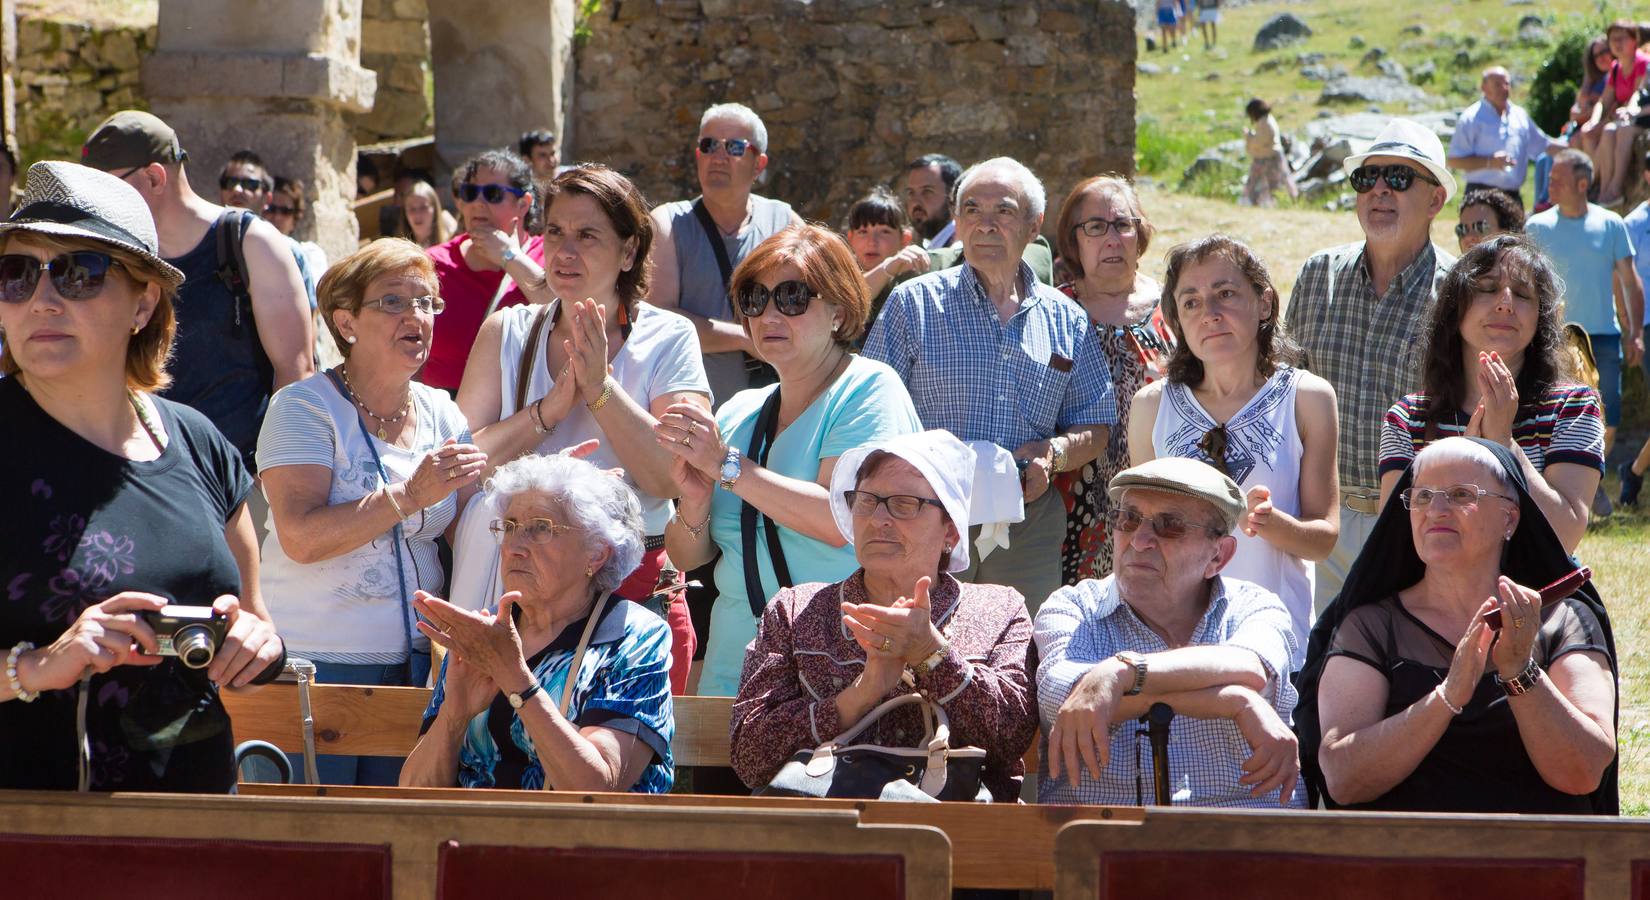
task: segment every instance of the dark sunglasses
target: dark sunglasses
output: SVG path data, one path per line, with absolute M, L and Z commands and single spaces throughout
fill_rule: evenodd
M 246 177 L 234 177 L 226 175 L 220 176 L 219 183 L 220 189 L 227 191 L 237 187 L 248 193 L 258 193 L 264 189 L 264 183 L 261 179 Z
M 811 301 L 819 294 L 804 282 L 797 280 L 789 280 L 780 283 L 770 290 L 759 283 L 751 283 L 739 296 L 739 311 L 747 318 L 755 318 L 761 315 L 768 305 L 770 299 L 781 314 L 790 317 L 802 316 L 807 310 Z
M 852 514 L 857 517 L 868 518 L 874 514 L 878 506 L 885 506 L 892 518 L 902 520 L 914 519 L 922 510 L 924 506 L 932 505 L 943 510 L 943 506 L 939 500 L 912 495 L 900 495 L 884 496 L 862 490 L 850 490 L 843 493 Z
M 1365 193 L 1373 189 L 1378 180 L 1384 180 L 1390 189 L 1400 193 L 1408 190 L 1417 178 L 1439 187 L 1441 182 L 1429 175 L 1403 164 L 1389 164 L 1384 166 L 1366 165 L 1355 168 L 1349 175 L 1349 182 L 1357 193 Z
M 1489 222 L 1485 221 L 1478 221 L 1471 223 L 1462 223 L 1458 224 L 1454 227 L 1455 235 L 1459 238 L 1463 238 L 1470 233 L 1483 235 L 1489 233 L 1494 226 Z
M 719 146 L 725 147 L 729 156 L 736 158 L 743 157 L 751 145 L 750 141 L 743 139 L 729 139 L 723 140 L 715 138 L 705 137 L 699 139 L 698 144 L 699 152 L 705 155 L 713 155 Z
M 503 202 L 506 194 L 518 199 L 525 195 L 526 190 L 507 185 L 491 184 L 482 185 L 466 182 L 455 187 L 455 195 L 464 202 L 473 202 L 479 197 L 489 204 L 497 204 Z
M 1218 469 L 1221 473 L 1229 476 L 1226 463 L 1226 453 L 1228 442 L 1228 435 L 1224 425 L 1218 425 L 1205 433 L 1197 444 L 1198 449 L 1210 459 L 1214 467 Z
M 272 204 L 265 206 L 265 215 L 296 216 L 299 211 L 296 207 Z
M 108 254 L 95 251 L 75 251 L 62 254 L 44 263 L 34 257 L 21 254 L 0 254 L 0 302 L 15 304 L 25 302 L 32 297 L 39 282 L 42 269 L 46 270 L 57 293 L 66 300 L 85 300 L 95 298 L 102 291 L 109 267 L 121 264 Z
M 1132 533 L 1138 530 L 1142 524 L 1149 523 L 1154 534 L 1163 540 L 1174 540 L 1185 536 L 1190 528 L 1199 528 L 1210 532 L 1213 537 L 1220 538 L 1226 533 L 1213 527 L 1189 521 L 1173 513 L 1161 513 L 1155 516 L 1147 517 L 1132 509 L 1124 508 L 1112 508 L 1104 518 L 1109 529 L 1118 533 Z

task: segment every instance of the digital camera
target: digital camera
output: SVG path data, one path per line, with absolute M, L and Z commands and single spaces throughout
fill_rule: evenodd
M 143 613 L 143 618 L 156 635 L 158 645 L 157 656 L 176 656 L 184 666 L 194 669 L 206 668 L 212 662 L 227 633 L 227 617 L 208 606 L 168 605 L 157 611 Z

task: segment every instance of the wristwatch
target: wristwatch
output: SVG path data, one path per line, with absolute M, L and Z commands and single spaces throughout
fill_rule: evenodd
M 723 489 L 731 491 L 742 474 L 742 461 L 741 454 L 736 448 L 730 447 L 727 452 L 720 469 L 720 484 Z
M 526 701 L 539 692 L 541 688 L 540 684 L 535 681 L 530 687 L 519 693 L 507 693 L 506 698 L 513 709 L 519 710 L 525 705 Z
M 912 667 L 917 676 L 927 675 L 940 665 L 945 658 L 949 649 L 949 643 L 943 640 L 932 653 Z
M 1132 685 L 1124 692 L 1124 696 L 1135 696 L 1142 692 L 1146 679 L 1148 666 L 1147 659 L 1144 655 L 1131 651 L 1124 650 L 1116 654 L 1115 658 L 1132 668 L 1134 673 Z

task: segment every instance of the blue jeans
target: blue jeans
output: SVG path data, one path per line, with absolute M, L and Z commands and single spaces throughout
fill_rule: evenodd
M 1622 361 L 1621 340 L 1619 335 L 1594 334 L 1589 335 L 1599 375 L 1600 388 L 1604 409 L 1606 426 L 1613 428 L 1619 425 L 1621 417 L 1621 365 Z
M 326 684 L 385 686 L 424 686 L 430 673 L 431 657 L 429 653 L 415 651 L 407 662 L 386 665 L 378 664 L 365 665 L 316 662 L 316 682 Z M 317 775 L 321 784 L 388 786 L 397 785 L 403 761 L 400 757 L 352 756 L 318 754 L 316 760 Z M 302 754 L 287 754 L 292 763 L 295 781 L 302 783 L 305 779 Z

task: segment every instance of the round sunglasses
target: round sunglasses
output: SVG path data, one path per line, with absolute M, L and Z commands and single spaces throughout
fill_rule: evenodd
M 1355 168 L 1349 175 L 1349 182 L 1357 193 L 1366 193 L 1374 188 L 1377 180 L 1384 180 L 1393 191 L 1402 193 L 1408 190 L 1417 178 L 1436 186 L 1442 186 L 1440 181 L 1409 166 L 1395 163 L 1382 166 L 1366 165 Z
M 105 284 L 109 267 L 122 265 L 106 253 L 94 251 L 71 251 L 45 262 L 24 254 L 0 254 L 0 302 L 15 304 L 29 300 L 35 292 L 43 269 L 47 272 L 54 289 L 63 299 L 76 301 L 94 298 L 100 294 Z
M 760 284 L 752 283 L 741 292 L 738 298 L 739 311 L 745 318 L 756 318 L 762 314 L 771 300 L 781 314 L 788 317 L 801 316 L 806 312 L 812 300 L 819 294 L 804 282 L 799 280 L 788 280 L 774 286 L 771 290 Z
M 527 190 L 508 185 L 492 184 L 479 185 L 469 182 L 465 182 L 455 187 L 455 195 L 463 202 L 473 202 L 479 197 L 489 204 L 498 204 L 503 202 L 507 193 L 514 198 L 522 198 Z

